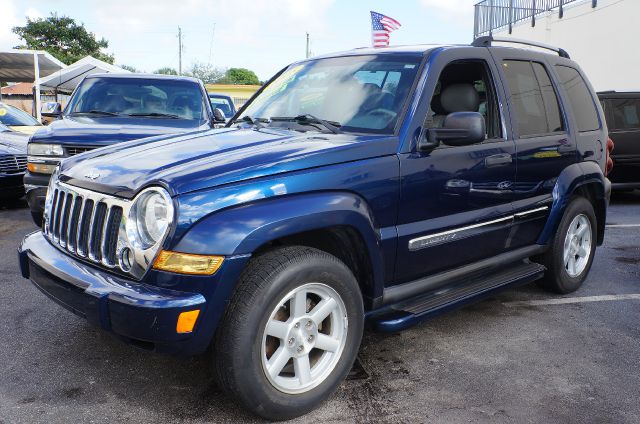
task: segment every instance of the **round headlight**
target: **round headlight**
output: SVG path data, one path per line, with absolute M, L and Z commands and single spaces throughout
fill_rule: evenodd
M 160 241 L 165 234 L 171 222 L 173 209 L 170 197 L 166 191 L 160 188 L 153 188 L 142 192 L 134 202 L 133 207 L 131 208 L 127 222 L 127 233 L 132 244 L 139 248 L 146 249 L 154 245 Z

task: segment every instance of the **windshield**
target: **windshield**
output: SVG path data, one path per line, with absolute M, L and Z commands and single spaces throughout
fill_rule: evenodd
M 270 120 L 274 118 L 306 116 L 323 120 L 339 127 L 341 131 L 385 133 L 393 133 L 396 123 L 418 71 L 421 56 L 368 55 L 321 59 L 293 65 L 287 69 L 264 89 L 241 114 L 259 121 Z M 282 122 L 281 118 L 273 122 Z
M 12 106 L 0 103 L 0 124 L 3 124 L 7 126 L 35 126 L 40 125 L 37 120 L 30 115 L 23 111 Z
M 213 96 L 211 95 L 209 96 L 212 108 L 217 108 L 221 109 L 225 116 L 225 117 L 229 118 L 233 116 L 235 112 L 232 104 L 229 98 L 221 96 Z
M 205 120 L 204 107 L 200 87 L 195 83 L 188 81 L 134 78 L 88 78 L 82 83 L 73 97 L 66 111 L 67 114 L 99 114 L 103 115 L 161 117 L 200 121 Z

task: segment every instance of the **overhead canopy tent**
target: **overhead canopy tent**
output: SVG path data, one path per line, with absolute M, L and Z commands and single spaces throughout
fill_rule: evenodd
M 35 91 L 34 101 L 37 118 L 40 120 L 40 79 L 66 67 L 66 65 L 45 51 L 27 50 L 17 50 L 0 52 L 0 82 L 33 82 Z
M 11 50 L 9 51 L 0 52 L 0 82 L 34 82 L 38 76 L 41 78 L 49 75 L 67 66 L 45 51 L 23 50 Z
M 46 77 L 40 79 L 40 87 L 57 91 L 70 92 L 74 90 L 76 86 L 80 83 L 85 76 L 97 73 L 129 73 L 130 71 L 124 69 L 107 63 L 94 58 L 90 56 L 88 56 Z

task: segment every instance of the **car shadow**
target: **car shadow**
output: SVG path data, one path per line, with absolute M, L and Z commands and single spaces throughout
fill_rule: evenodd
M 22 209 L 29 208 L 25 198 L 23 197 L 19 199 L 0 199 L 0 210 L 9 210 Z

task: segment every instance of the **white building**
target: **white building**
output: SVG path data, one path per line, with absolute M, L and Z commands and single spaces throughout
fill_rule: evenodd
M 490 35 L 533 40 L 563 48 L 577 61 L 584 70 L 597 91 L 615 90 L 620 91 L 640 91 L 640 48 L 637 44 L 640 40 L 640 0 L 485 0 L 476 5 L 476 15 L 475 36 Z

